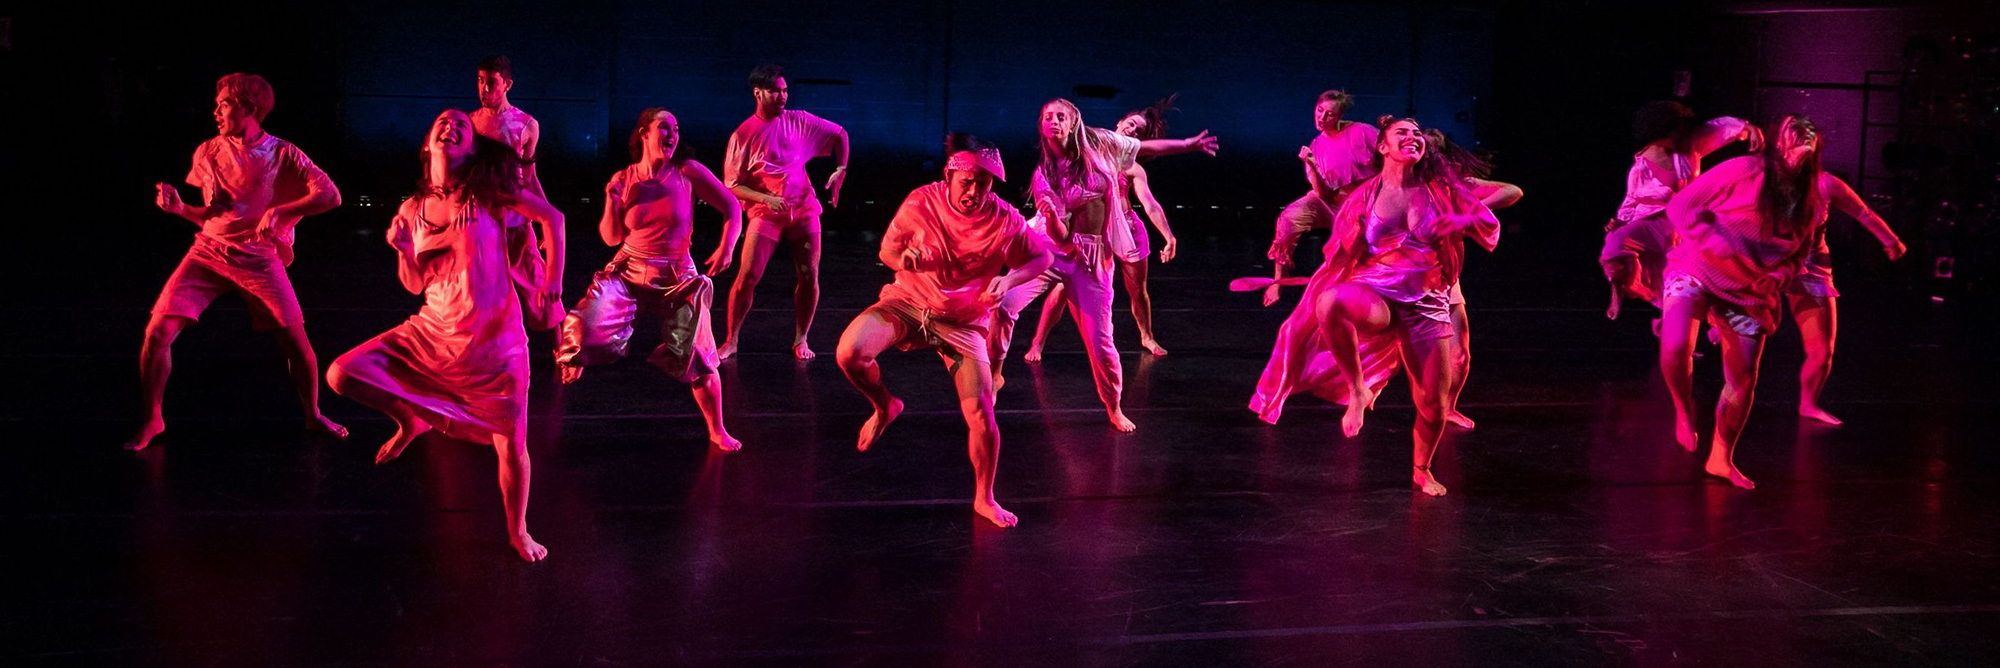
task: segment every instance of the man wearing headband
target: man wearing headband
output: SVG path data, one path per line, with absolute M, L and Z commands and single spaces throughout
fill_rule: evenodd
M 878 302 L 862 312 L 847 328 L 838 343 L 837 362 L 846 376 L 869 400 L 874 413 L 861 428 L 857 448 L 866 452 L 901 412 L 904 404 L 885 387 L 876 357 L 892 347 L 904 350 L 935 348 L 953 376 L 961 410 L 969 428 L 968 448 L 975 472 L 974 511 L 1001 527 L 1015 526 L 1017 517 L 997 504 L 993 491 L 1000 441 L 993 411 L 994 393 L 987 346 L 987 332 L 993 308 L 1008 290 L 1041 274 L 1052 262 L 1047 239 L 1029 232 L 1020 213 L 991 191 L 994 181 L 1006 179 L 999 151 L 968 135 L 954 134 L 947 139 L 948 158 L 943 180 L 919 187 L 906 198 L 884 233 L 879 258 L 896 272 L 893 282 L 881 289 Z

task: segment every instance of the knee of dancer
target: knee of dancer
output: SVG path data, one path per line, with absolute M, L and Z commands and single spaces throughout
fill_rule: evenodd
M 876 361 L 877 355 L 848 346 L 839 346 L 836 351 L 836 364 L 845 371 L 858 371 L 874 365 Z
M 192 320 L 183 316 L 169 315 L 156 313 L 151 315 L 144 333 L 144 342 L 148 345 L 160 345 L 171 344 L 178 335 Z
M 325 375 L 325 381 L 332 390 L 338 394 L 345 396 L 352 379 L 343 362 L 347 359 L 344 355 L 336 360 L 328 368 Z

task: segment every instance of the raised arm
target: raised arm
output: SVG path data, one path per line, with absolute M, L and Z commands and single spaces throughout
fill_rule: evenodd
M 1156 199 L 1150 187 L 1149 177 L 1143 166 L 1135 164 L 1125 172 L 1131 178 L 1132 190 L 1136 196 L 1147 219 L 1164 239 L 1164 245 L 1161 251 L 1161 263 L 1170 262 L 1177 253 L 1177 240 L 1170 226 L 1163 208 Z
M 1754 124 L 1739 118 L 1723 116 L 1711 120 L 1695 131 L 1690 146 L 1693 160 L 1697 165 L 1703 157 L 1737 141 L 1749 141 L 1748 149 L 1753 153 L 1763 150 L 1763 134 Z
M 712 277 L 726 270 L 731 266 L 743 227 L 743 209 L 738 199 L 706 166 L 691 160 L 681 166 L 683 174 L 689 178 L 694 195 L 720 213 L 723 218 L 722 233 L 717 248 L 705 263 L 708 267 L 706 274 Z
M 1891 261 L 1899 260 L 1906 252 L 1907 248 L 1886 221 L 1873 211 L 1851 187 L 1839 178 L 1828 175 L 1826 179 L 1830 203 L 1837 209 L 1858 221 L 1883 247 L 1886 254 Z

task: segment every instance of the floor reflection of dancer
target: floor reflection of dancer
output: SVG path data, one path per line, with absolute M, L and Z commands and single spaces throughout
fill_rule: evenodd
M 1302 235 L 1313 229 L 1330 229 L 1335 211 L 1352 187 L 1375 175 L 1379 129 L 1369 124 L 1342 120 L 1354 102 L 1352 96 L 1341 90 L 1327 90 L 1320 95 L 1313 111 L 1314 125 L 1320 132 L 1300 153 L 1310 190 L 1285 208 L 1277 218 L 1274 239 L 1266 257 L 1274 262 L 1274 279 L 1284 279 L 1292 268 L 1296 245 Z M 1264 291 L 1264 305 L 1273 305 L 1279 297 L 1280 284 L 1274 283 Z
M 1820 169 L 1820 139 L 1813 124 L 1802 115 L 1786 116 L 1762 154 L 1731 159 L 1695 179 L 1673 197 L 1665 211 L 1680 238 L 1669 256 L 1664 274 L 1660 366 L 1675 405 L 1677 443 L 1691 453 L 1699 447 L 1692 393 L 1692 354 L 1699 322 L 1707 322 L 1720 339 L 1725 385 L 1718 400 L 1711 449 L 1703 470 L 1748 490 L 1755 484 L 1737 469 L 1732 456 L 1752 404 L 1765 338 L 1777 327 L 1781 300 L 1820 240 L 1834 181 Z
M 1335 216 L 1324 264 L 1315 272 L 1299 305 L 1281 328 L 1273 352 L 1249 406 L 1268 422 L 1275 423 L 1289 394 L 1308 390 L 1347 406 L 1342 422 L 1343 434 L 1356 435 L 1380 385 L 1405 364 L 1417 413 L 1413 437 L 1413 483 L 1428 495 L 1443 495 L 1447 489 L 1431 475 L 1430 462 L 1443 432 L 1461 354 L 1452 322 L 1450 293 L 1458 277 L 1467 236 L 1489 250 L 1497 244 L 1501 228 L 1489 209 L 1480 203 L 1435 153 L 1415 120 L 1384 118 L 1377 151 L 1382 155 L 1380 174 L 1356 187 Z
M 866 452 L 901 412 L 904 404 L 885 387 L 876 357 L 893 347 L 907 350 L 935 347 L 952 375 L 968 430 L 968 451 L 975 473 L 974 511 L 1001 527 L 1015 526 L 1018 518 L 998 504 L 993 491 L 1001 439 L 993 411 L 994 391 L 988 356 L 988 329 L 995 305 L 1009 290 L 1040 275 L 1051 263 L 1048 240 L 1028 231 L 1018 211 L 992 192 L 992 182 L 1006 178 L 1000 152 L 965 134 L 949 137 L 944 180 L 920 187 L 907 196 L 883 236 L 879 258 L 896 270 L 894 281 L 882 289 L 879 301 L 862 312 L 847 328 L 838 343 L 837 362 L 846 376 L 868 399 L 874 411 L 860 431 L 857 448 Z
M 1815 249 L 1806 259 L 1803 269 L 1787 293 L 1794 321 L 1799 327 L 1806 355 L 1800 374 L 1799 415 L 1836 426 L 1843 422 L 1819 406 L 1819 397 L 1830 375 L 1837 333 L 1837 291 L 1834 287 L 1830 251 L 1822 231 Z M 1822 180 L 1832 207 L 1855 219 L 1881 243 L 1888 258 L 1893 261 L 1901 258 L 1908 249 L 1885 221 L 1870 208 L 1848 184 L 1829 174 Z
M 548 551 L 527 533 L 525 514 L 529 497 L 531 470 L 526 438 L 530 361 L 519 292 L 528 298 L 530 312 L 539 320 L 550 311 L 559 312 L 564 239 L 562 214 L 523 186 L 517 157 L 510 148 L 474 133 L 469 116 L 455 109 L 440 113 L 429 133 L 424 150 L 425 171 L 419 192 L 403 203 L 389 228 L 388 242 L 398 255 L 398 275 L 407 291 L 425 296 L 422 308 L 407 321 L 342 355 L 329 370 L 328 380 L 336 392 L 390 415 L 399 429 L 376 453 L 377 464 L 395 459 L 416 437 L 434 428 L 453 438 L 494 446 L 499 461 L 499 481 L 507 516 L 510 544 L 525 561 L 540 561 Z M 509 249 L 509 242 L 526 237 L 508 234 L 508 228 L 526 226 L 530 220 L 540 223 L 546 241 L 537 257 L 531 249 Z
M 505 144 L 514 149 L 521 161 L 525 186 L 537 195 L 546 198 L 536 167 L 539 145 L 540 128 L 538 122 L 529 114 L 510 103 L 509 95 L 515 82 L 510 59 L 504 55 L 492 55 L 482 59 L 477 66 L 480 107 L 470 115 L 474 128 L 478 134 Z
M 1043 105 L 1040 118 L 1041 156 L 1030 191 L 1048 236 L 1061 251 L 1048 272 L 1010 292 L 996 313 L 992 366 L 996 384 L 1004 384 L 1001 373 L 1015 323 L 1024 307 L 1056 283 L 1066 285 L 1071 313 L 1082 335 L 1098 393 L 1114 428 L 1128 433 L 1137 427 L 1122 413 L 1122 367 L 1113 339 L 1111 316 L 1112 275 L 1118 255 L 1132 246 L 1129 222 L 1114 214 L 1125 196 L 1123 174 L 1137 158 L 1193 152 L 1215 153 L 1219 142 L 1205 131 L 1187 139 L 1142 141 L 1104 129 L 1085 127 L 1075 105 L 1059 98 Z
M 742 447 L 724 426 L 718 359 L 709 316 L 713 293 L 712 277 L 730 266 L 742 225 L 741 209 L 735 196 L 702 164 L 677 154 L 680 134 L 677 118 L 661 107 L 644 110 L 629 143 L 634 163 L 612 177 L 606 188 L 606 202 L 598 230 L 605 243 L 620 248 L 610 263 L 594 276 L 588 292 L 564 320 L 556 353 L 564 384 L 578 380 L 585 366 L 611 362 L 624 356 L 634 332 L 633 324 L 642 309 L 651 311 L 663 338 L 647 360 L 678 381 L 688 383 L 707 426 L 709 442 L 721 450 L 734 451 Z M 706 274 L 697 271 L 690 252 L 695 200 L 699 199 L 719 211 L 724 219 L 721 241 L 706 261 Z
M 724 159 L 723 180 L 740 199 L 748 203 L 749 224 L 738 272 L 730 293 L 724 341 L 718 354 L 727 359 L 738 351 L 741 328 L 750 311 L 757 286 L 773 253 L 781 245 L 790 246 L 795 279 L 794 306 L 795 334 L 791 352 L 801 361 L 816 356 L 806 341 L 819 298 L 819 262 L 821 254 L 820 206 L 805 166 L 812 158 L 831 155 L 838 165 L 826 183 L 829 205 L 837 208 L 849 161 L 848 134 L 842 127 L 804 111 L 786 109 L 790 91 L 781 67 L 768 64 L 754 68 L 749 78 L 757 110 L 730 135 Z
M 156 205 L 162 210 L 200 226 L 193 243 L 153 305 L 141 352 L 140 376 L 146 415 L 137 433 L 123 445 L 128 450 L 143 450 L 164 430 L 163 407 L 165 387 L 172 368 L 171 347 L 181 331 L 198 320 L 213 300 L 224 293 L 237 292 L 247 302 L 256 330 L 276 330 L 309 429 L 345 438 L 348 430 L 322 415 L 318 404 L 319 382 L 318 362 L 304 328 L 303 316 L 286 269 L 291 260 L 295 227 L 303 217 L 331 210 L 341 203 L 335 184 L 297 147 L 264 131 L 261 124 L 275 102 L 271 86 L 259 76 L 236 72 L 217 81 L 213 117 L 219 134 L 197 147 L 186 182 L 203 190 L 204 206 L 186 205 L 173 185 L 156 183 Z
M 1172 260 L 1177 253 L 1177 239 L 1172 231 L 1163 208 L 1155 198 L 1144 166 L 1136 162 L 1124 174 L 1127 192 L 1137 199 L 1145 214 L 1144 219 L 1125 201 L 1118 212 L 1129 221 L 1133 242 L 1132 248 L 1118 257 L 1119 272 L 1130 300 L 1130 307 L 1144 350 L 1156 356 L 1166 355 L 1167 351 L 1158 344 L 1152 324 L 1152 304 L 1148 284 L 1150 240 L 1144 227 L 1149 219 L 1164 240 L 1159 259 L 1163 264 Z M 1173 110 L 1174 97 L 1168 97 L 1147 108 L 1128 112 L 1114 127 L 1118 134 L 1140 140 L 1161 139 L 1168 133 L 1165 113 Z M 1048 333 L 1062 318 L 1065 288 L 1058 283 L 1046 296 L 1032 343 L 1022 359 L 1029 362 L 1039 362 Z
M 1456 177 L 1461 180 L 1475 197 L 1490 210 L 1504 209 L 1517 203 L 1524 195 L 1522 189 L 1514 184 L 1490 180 L 1491 166 L 1486 160 L 1453 142 L 1440 130 L 1428 127 L 1424 133 L 1432 148 Z M 1450 294 L 1452 323 L 1460 358 L 1449 391 L 1451 398 L 1447 422 L 1466 429 L 1473 429 L 1477 424 L 1459 410 L 1459 400 L 1469 376 L 1471 361 L 1469 323 L 1461 281 L 1454 283 Z
M 1674 228 L 1664 213 L 1670 199 L 1702 171 L 1701 158 L 1737 140 L 1748 141 L 1750 152 L 1762 151 L 1763 136 L 1755 125 L 1734 117 L 1721 117 L 1696 125 L 1692 110 L 1676 101 L 1655 101 L 1642 106 L 1633 116 L 1634 137 L 1645 146 L 1635 155 L 1627 176 L 1626 196 L 1609 224 L 1599 260 L 1612 291 L 1606 317 L 1617 319 L 1626 297 L 1640 298 L 1661 307 L 1662 272 L 1675 241 Z

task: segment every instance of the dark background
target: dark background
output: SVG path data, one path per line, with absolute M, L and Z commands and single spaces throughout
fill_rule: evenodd
M 1661 3 L 1009 2 L 520 3 L 370 1 L 313 5 L 215 3 L 169 8 L 46 7 L 14 14 L 0 61 L 8 215 L 30 248 L 12 268 L 33 282 L 54 275 L 84 290 L 18 291 L 7 298 L 74 304 L 81 292 L 121 306 L 145 305 L 180 254 L 192 229 L 152 209 L 150 183 L 181 180 L 192 148 L 210 135 L 213 80 L 234 70 L 264 74 L 278 94 L 267 128 L 305 149 L 341 185 L 348 206 L 305 224 L 298 276 L 357 257 L 379 259 L 373 236 L 415 178 L 422 131 L 441 107 L 476 107 L 473 65 L 485 53 L 508 53 L 517 68 L 513 102 L 542 120 L 542 179 L 573 225 L 574 268 L 609 254 L 589 234 L 603 180 L 625 162 L 624 140 L 640 108 L 666 105 L 682 120 L 686 144 L 713 168 L 728 134 L 752 110 L 745 75 L 759 61 L 787 66 L 794 104 L 848 127 L 855 151 L 846 204 L 825 219 L 837 234 L 880 230 L 901 194 L 935 175 L 941 134 L 958 129 L 999 141 L 1017 175 L 1033 166 L 1033 116 L 1045 99 L 1071 97 L 1095 126 L 1171 92 L 1181 94 L 1174 135 L 1208 129 L 1222 137 L 1221 156 L 1171 158 L 1153 167 L 1155 187 L 1194 255 L 1205 244 L 1253 244 L 1268 238 L 1274 213 L 1304 189 L 1294 152 L 1314 134 L 1308 114 L 1318 91 L 1343 87 L 1358 97 L 1351 119 L 1407 113 L 1497 155 L 1497 177 L 1525 187 L 1500 254 L 1472 259 L 1468 281 L 1505 296 L 1516 281 L 1594 285 L 1601 223 L 1618 203 L 1632 149 L 1628 117 L 1642 101 L 1680 96 L 1704 116 L 1731 114 L 1764 122 L 1787 110 L 1812 113 L 1829 138 L 1825 166 L 1862 188 L 1911 244 L 1913 259 L 1890 266 L 1859 227 L 1836 217 L 1832 234 L 1845 281 L 1880 281 L 1949 298 L 1982 297 L 1992 244 L 1995 18 L 1972 3 Z M 1884 147 L 1900 139 L 1913 148 L 1899 165 L 1884 160 Z M 1936 256 L 1955 257 L 1955 277 L 1934 279 Z M 99 270 L 75 272 L 81 257 Z

